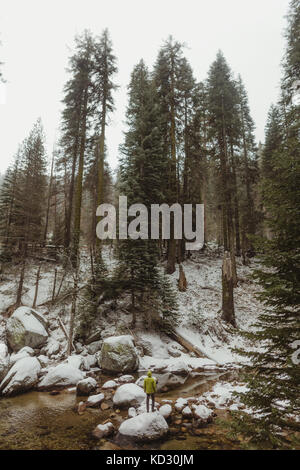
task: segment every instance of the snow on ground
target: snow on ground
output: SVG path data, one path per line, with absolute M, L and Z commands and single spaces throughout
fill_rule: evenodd
M 204 393 L 203 395 L 198 398 L 198 403 L 205 403 L 212 404 L 215 408 L 220 409 L 225 409 L 229 408 L 233 411 L 244 407 L 241 403 L 239 397 L 234 395 L 234 393 L 245 393 L 248 389 L 246 385 L 239 384 L 235 384 L 223 382 L 218 382 L 220 383 L 215 384 L 212 390 Z
M 238 331 L 225 324 L 221 319 L 222 289 L 221 277 L 222 273 L 222 258 L 198 253 L 191 259 L 182 263 L 188 284 L 186 292 L 179 292 L 177 288 L 177 281 L 179 277 L 179 266 L 176 267 L 176 271 L 171 277 L 173 285 L 177 292 L 180 316 L 180 323 L 176 330 L 182 337 L 190 342 L 202 353 L 216 363 L 221 365 L 248 361 L 232 351 L 232 348 L 253 349 L 254 345 L 242 338 L 238 330 L 253 330 L 258 314 L 262 308 L 261 303 L 254 296 L 259 291 L 259 287 L 250 277 L 254 266 L 258 267 L 253 260 L 251 266 L 245 266 L 237 259 L 238 286 L 234 291 L 235 313 Z
M 153 332 L 138 331 L 137 336 L 143 346 L 146 344 L 148 350 L 140 361 L 140 369 L 147 369 L 151 366 L 173 368 L 183 363 L 190 370 L 197 368 L 212 368 L 216 366 L 232 366 L 246 360 L 232 352 L 232 347 L 253 348 L 251 344 L 241 337 L 238 330 L 233 329 L 220 320 L 221 314 L 221 276 L 222 258 L 211 245 L 206 253 L 193 253 L 192 258 L 184 262 L 183 266 L 188 285 L 186 292 L 179 292 L 177 286 L 179 271 L 179 266 L 170 279 L 177 293 L 180 318 L 180 324 L 177 329 L 181 336 L 193 344 L 203 354 L 203 358 L 193 357 L 186 353 L 184 349 L 165 335 Z M 236 318 L 238 329 L 243 330 L 250 330 L 262 307 L 254 295 L 260 287 L 248 278 L 255 265 L 255 260 L 251 260 L 251 266 L 243 266 L 237 258 L 237 265 L 239 284 L 234 293 Z M 118 302 L 118 308 L 109 311 L 109 318 L 101 317 L 103 337 L 119 335 L 122 328 L 126 329 L 131 320 L 131 315 L 121 314 L 123 307 L 127 310 L 128 298 L 120 298 Z M 63 273 L 61 266 L 53 264 L 42 265 L 37 306 L 51 299 L 52 293 L 55 268 L 58 268 L 57 283 L 57 290 Z M 66 340 L 57 318 L 59 314 L 66 327 L 69 319 L 69 307 L 63 308 L 60 304 L 51 308 L 47 316 L 50 326 L 50 341 L 55 341 L 61 344 L 60 351 L 65 350 Z M 5 311 L 7 307 L 14 304 L 19 276 L 19 271 L 15 268 L 5 273 L 4 279 L 0 283 L 0 313 Z M 33 301 L 38 263 L 32 262 L 26 270 L 23 300 L 29 307 Z M 82 285 L 88 282 L 90 274 L 90 257 L 88 252 L 83 252 L 81 259 L 81 270 L 80 281 Z M 109 271 L 112 272 L 116 264 L 112 247 L 106 247 L 103 251 L 103 257 Z M 6 319 L 0 315 L 0 338 L 4 339 Z M 63 289 L 72 284 L 72 277 L 68 278 Z

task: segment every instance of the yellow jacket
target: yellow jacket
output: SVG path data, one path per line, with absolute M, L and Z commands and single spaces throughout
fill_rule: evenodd
M 146 394 L 152 394 L 156 392 L 156 382 L 152 375 L 151 371 L 148 371 L 148 378 L 147 376 L 144 380 L 144 390 Z

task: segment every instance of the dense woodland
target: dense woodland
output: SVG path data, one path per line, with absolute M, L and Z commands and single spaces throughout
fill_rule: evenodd
M 259 319 L 259 329 L 254 333 L 243 333 L 267 346 L 264 352 L 245 352 L 253 362 L 245 371 L 249 390 L 241 399 L 258 412 L 254 415 L 237 413 L 231 432 L 270 441 L 275 447 L 286 446 L 288 433 L 300 431 L 299 423 L 289 417 L 299 413 L 299 365 L 292 361 L 293 343 L 300 338 L 299 306 L 300 265 L 299 239 L 300 175 L 299 159 L 300 121 L 299 104 L 294 101 L 295 85 L 300 76 L 300 0 L 291 0 L 286 33 L 286 48 L 282 64 L 281 92 L 278 102 L 270 106 L 264 143 L 257 143 L 246 89 L 238 70 L 232 71 L 222 52 L 218 52 L 203 82 L 197 82 L 185 54 L 184 46 L 171 37 L 164 41 L 150 70 L 141 58 L 132 71 L 129 83 L 125 138 L 119 148 L 120 160 L 117 175 L 113 176 L 107 160 L 106 132 L 114 111 L 114 98 L 118 85 L 115 79 L 118 66 L 109 32 L 105 29 L 99 37 L 87 31 L 76 37 L 75 47 L 68 64 L 69 79 L 65 84 L 59 137 L 51 156 L 47 155 L 42 121 L 38 119 L 27 138 L 21 143 L 2 181 L 0 196 L 1 267 L 19 265 L 20 281 L 15 303 L 19 305 L 26 268 L 32 256 L 49 257 L 58 256 L 65 271 L 73 276 L 74 286 L 70 311 L 69 354 L 72 349 L 72 337 L 83 339 L 90 333 L 101 301 L 127 294 L 131 299 L 132 329 L 141 316 L 150 328 L 170 330 L 177 320 L 176 292 L 171 287 L 168 276 L 193 254 L 185 249 L 185 240 L 176 240 L 171 232 L 171 240 L 99 240 L 96 235 L 96 209 L 103 201 L 117 204 L 119 195 L 127 195 L 129 204 L 141 203 L 150 208 L 151 204 L 205 204 L 205 245 L 214 240 L 224 255 L 222 319 L 232 328 L 236 327 L 233 294 L 238 282 L 236 259 L 246 265 L 255 257 L 259 257 L 263 267 L 254 274 L 262 289 L 261 298 L 266 306 Z M 84 289 L 84 296 L 77 299 L 82 251 L 90 255 L 90 282 Z M 117 260 L 113 275 L 108 276 L 102 252 L 104 246 L 111 246 Z M 277 400 L 288 403 L 287 407 L 273 407 Z

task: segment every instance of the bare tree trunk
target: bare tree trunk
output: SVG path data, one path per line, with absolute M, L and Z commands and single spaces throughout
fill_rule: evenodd
M 55 155 L 54 148 L 53 150 L 51 166 L 51 169 L 48 194 L 47 202 L 46 219 L 44 233 L 43 240 L 44 244 L 46 243 L 48 228 L 49 221 L 50 203 L 52 193 L 53 175 L 54 163 Z
M 52 294 L 52 303 L 54 302 L 55 296 L 56 285 L 57 279 L 57 268 L 55 268 L 54 279 Z
M 40 278 L 41 264 L 38 269 L 36 279 L 35 292 L 32 308 L 35 308 L 36 306 L 37 299 L 38 293 L 39 284 Z
M 76 312 L 77 297 L 78 279 L 78 270 L 76 267 L 76 271 L 74 281 L 74 290 L 72 300 L 71 311 L 70 316 L 69 333 L 68 338 L 67 355 L 70 356 L 72 352 L 73 346 L 73 341 L 74 327 Z
M 233 284 L 233 276 L 232 261 L 231 256 L 229 252 L 225 251 L 223 260 L 222 273 L 222 319 L 228 323 L 236 327 L 235 315 L 234 310 Z
M 187 283 L 184 271 L 182 266 L 180 263 L 179 268 L 179 274 L 178 287 L 179 291 L 183 292 L 186 291 L 187 287 Z
M 16 307 L 17 308 L 21 305 L 21 301 L 23 288 L 25 273 L 26 260 L 25 255 L 22 261 L 22 266 L 20 274 L 20 278 L 17 292 Z

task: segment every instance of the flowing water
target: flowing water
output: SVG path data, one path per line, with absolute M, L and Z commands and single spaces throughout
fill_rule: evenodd
M 0 399 L 0 449 L 59 450 L 57 449 L 67 450 L 108 449 L 110 444 L 104 441 L 98 442 L 92 436 L 91 432 L 96 426 L 114 414 L 113 421 L 116 425 L 128 414 L 126 410 L 117 415 L 112 408 L 105 411 L 89 408 L 80 416 L 77 412 L 77 404 L 85 398 L 76 397 L 75 393 L 63 391 L 57 395 L 52 395 L 48 392 L 39 392 L 34 391 L 14 397 Z M 213 423 L 202 429 L 200 436 L 193 436 L 188 433 L 175 438 L 171 437 L 162 442 L 142 446 L 143 448 L 160 449 L 186 449 L 202 449 L 206 448 L 219 449 L 234 448 L 234 444 L 230 443 L 226 437 L 226 433 L 223 428 Z M 178 397 L 189 397 L 203 393 L 208 390 L 217 382 L 221 380 L 231 381 L 237 377 L 231 372 L 223 374 L 210 372 L 189 378 L 183 385 L 174 390 L 156 395 L 158 399 L 174 399 Z M 109 379 L 105 377 L 103 381 Z

